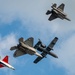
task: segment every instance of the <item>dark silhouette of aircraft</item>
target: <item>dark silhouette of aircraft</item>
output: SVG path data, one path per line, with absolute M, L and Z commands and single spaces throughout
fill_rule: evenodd
M 64 10 L 65 3 L 64 5 L 63 3 L 57 7 L 57 4 L 55 3 L 50 7 L 52 8 L 51 11 L 49 9 L 46 13 L 46 15 L 47 15 L 51 14 L 48 20 L 51 21 L 57 18 L 59 18 L 63 20 L 64 19 L 69 20 L 67 21 L 72 21 L 66 16 L 68 15 L 63 12 Z
M 58 39 L 59 38 L 55 37 L 50 44 L 46 47 L 46 45 L 44 45 L 41 41 L 40 39 L 34 47 L 35 48 L 39 51 L 43 53 L 41 53 L 42 57 L 39 57 L 39 56 L 35 59 L 34 63 L 37 63 L 45 57 L 46 57 L 47 53 L 48 54 L 56 58 L 58 58 L 58 56 L 52 52 L 50 51 L 54 49 L 53 48 L 56 43 Z

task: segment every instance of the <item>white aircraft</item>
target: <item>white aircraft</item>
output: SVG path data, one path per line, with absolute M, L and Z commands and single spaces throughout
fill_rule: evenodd
M 7 67 L 14 70 L 16 69 L 8 63 L 8 56 L 7 56 L 2 60 L 0 60 L 0 68 L 5 67 Z

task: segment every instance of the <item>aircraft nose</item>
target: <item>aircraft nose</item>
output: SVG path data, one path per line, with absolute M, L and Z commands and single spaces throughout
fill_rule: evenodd
M 36 52 L 35 55 L 42 57 L 42 55 Z
M 15 68 L 11 68 L 14 70 L 15 70 Z
M 15 70 L 15 68 L 13 66 L 11 69 Z
M 58 58 L 57 54 L 55 57 L 56 58 Z

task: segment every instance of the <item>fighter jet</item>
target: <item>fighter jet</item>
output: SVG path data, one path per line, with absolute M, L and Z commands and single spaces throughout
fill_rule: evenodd
M 56 43 L 58 39 L 56 36 L 48 46 L 47 48 L 46 45 L 42 44 L 41 40 L 37 41 L 39 42 L 33 47 L 35 48 L 41 52 L 43 53 L 41 53 L 42 57 L 37 57 L 34 62 L 35 63 L 37 63 L 45 57 L 46 57 L 47 53 L 48 54 L 56 58 L 58 58 L 58 56 L 52 52 L 50 51 L 53 50 L 53 47 Z
M 8 56 L 7 56 L 2 60 L 0 60 L 0 68 L 5 67 L 7 67 L 14 70 L 16 69 L 8 63 Z
M 34 41 L 33 37 L 31 37 L 24 41 L 23 37 L 22 36 L 19 40 L 19 44 L 16 46 L 11 47 L 10 50 L 12 50 L 16 49 L 16 50 L 13 56 L 16 57 L 27 54 L 33 55 L 37 55 L 37 56 L 41 57 L 43 56 L 39 54 L 33 46 L 33 41 Z
M 63 3 L 57 7 L 57 4 L 55 3 L 51 6 L 52 10 L 50 11 L 49 9 L 46 13 L 46 15 L 47 15 L 51 14 L 48 20 L 51 21 L 57 18 L 59 18 L 63 20 L 64 19 L 69 20 L 67 21 L 72 21 L 66 16 L 68 15 L 63 12 L 64 10 L 65 3 L 64 5 Z

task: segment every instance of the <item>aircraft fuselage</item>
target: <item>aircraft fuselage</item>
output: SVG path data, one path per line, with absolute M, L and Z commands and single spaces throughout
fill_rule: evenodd
M 36 54 L 35 55 L 42 57 L 42 55 L 41 55 L 38 53 L 37 53 L 36 49 L 28 45 L 23 43 L 24 42 L 19 43 L 22 44 L 18 47 L 19 49 L 20 50 L 28 54 L 32 55 Z
M 40 46 L 39 45 L 38 50 L 47 54 L 44 55 L 48 54 L 56 58 L 58 58 L 58 56 L 52 52 L 47 50 L 47 48 L 44 48 Z M 51 50 L 51 49 L 50 48 L 50 50 Z M 46 57 L 46 56 L 45 55 L 45 57 Z
M 2 64 L 2 65 L 11 69 L 15 70 L 15 68 L 9 64 L 1 60 L 0 59 L 0 64 Z
M 68 16 L 65 14 L 65 13 L 58 9 L 54 7 L 53 6 L 53 10 L 52 11 L 56 13 L 59 18 L 64 19 Z

